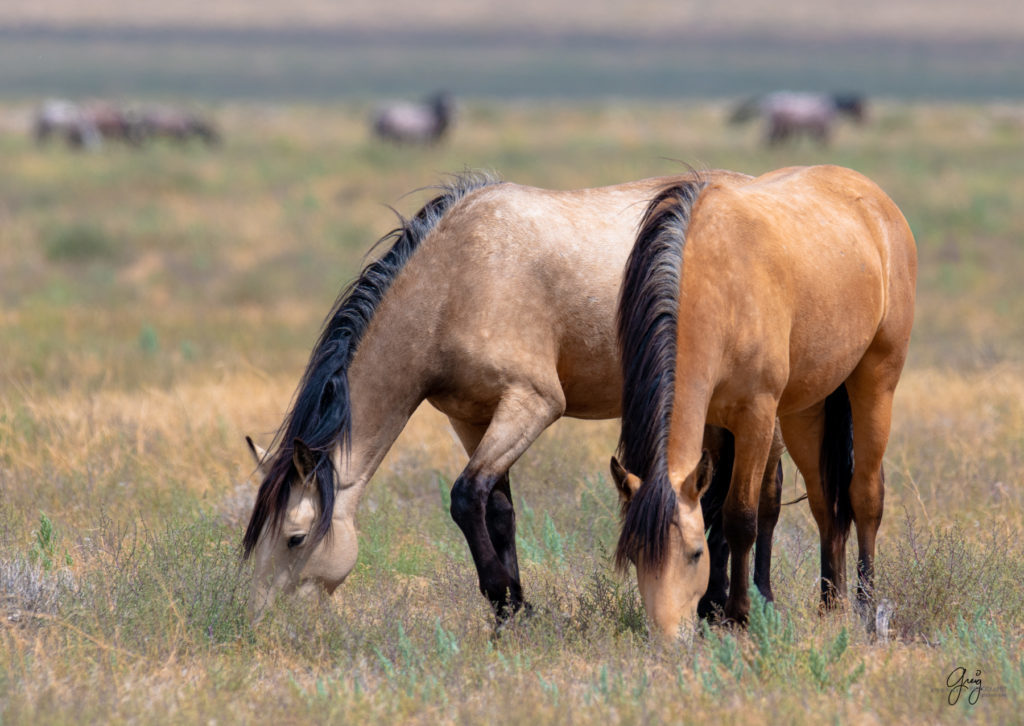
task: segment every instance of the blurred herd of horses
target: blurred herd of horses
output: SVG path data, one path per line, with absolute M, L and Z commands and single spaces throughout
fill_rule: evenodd
M 154 139 L 163 138 L 183 143 L 196 139 L 208 145 L 219 144 L 221 135 L 209 118 L 192 110 L 166 105 L 134 108 L 103 101 L 80 104 L 67 100 L 52 99 L 41 104 L 34 115 L 33 134 L 38 144 L 44 144 L 57 137 L 76 149 L 97 149 L 107 142 L 118 142 L 133 146 L 140 146 Z M 862 95 L 780 91 L 744 99 L 731 112 L 728 123 L 736 125 L 762 119 L 764 144 L 776 147 L 806 137 L 824 146 L 830 142 L 836 123 L 844 116 L 859 124 L 866 120 L 866 101 Z M 370 133 L 379 140 L 403 146 L 430 146 L 440 143 L 450 134 L 455 122 L 456 104 L 453 94 L 443 90 L 432 93 L 419 102 L 397 101 L 377 106 L 369 120 Z
M 210 119 L 194 111 L 170 106 L 157 106 L 142 108 L 126 108 L 110 102 L 101 101 L 79 104 L 66 100 L 52 99 L 41 104 L 36 110 L 33 122 L 33 134 L 38 145 L 46 144 L 52 139 L 61 139 L 71 147 L 78 149 L 97 149 L 107 142 L 118 142 L 133 146 L 140 146 L 155 139 L 164 138 L 183 143 L 195 138 L 210 146 L 220 143 L 220 134 Z
M 741 124 L 760 117 L 764 122 L 764 142 L 770 146 L 778 146 L 806 136 L 823 146 L 829 144 L 836 122 L 844 116 L 859 124 L 866 120 L 866 100 L 859 94 L 832 94 L 805 92 L 780 91 L 745 99 L 735 108 L 729 119 L 731 124 Z M 453 127 L 455 106 L 453 95 L 441 90 L 429 96 L 419 103 L 401 101 L 378 107 L 371 119 L 371 130 L 378 139 L 398 144 L 431 145 L 440 142 Z

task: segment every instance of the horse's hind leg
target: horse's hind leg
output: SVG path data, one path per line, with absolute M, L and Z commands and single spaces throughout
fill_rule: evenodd
M 884 499 L 884 477 L 882 465 L 890 431 L 892 403 L 896 385 L 902 366 L 902 357 L 894 356 L 874 355 L 870 350 L 847 381 L 853 424 L 854 470 L 850 485 L 850 500 L 858 542 L 858 602 L 869 610 L 873 599 L 873 571 L 876 539 L 883 513 Z
M 758 509 L 758 524 L 755 548 L 754 573 L 754 582 L 762 596 L 769 602 L 774 601 L 770 572 L 774 531 L 780 515 L 783 474 L 781 458 L 785 448 L 782 440 L 780 427 L 776 425 L 771 450 L 763 476 L 761 492 Z
M 560 387 L 552 387 L 549 396 L 540 395 L 536 386 L 507 390 L 474 451 L 467 466 L 451 489 L 451 515 L 466 537 L 478 574 L 481 591 L 491 603 L 499 620 L 503 621 L 522 607 L 523 601 L 514 552 L 514 515 L 507 485 L 507 470 L 546 427 L 559 418 L 564 410 L 564 400 Z

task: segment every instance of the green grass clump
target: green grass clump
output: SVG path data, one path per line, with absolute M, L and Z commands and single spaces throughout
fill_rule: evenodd
M 44 244 L 46 257 L 52 261 L 80 263 L 106 260 L 117 256 L 118 245 L 104 229 L 93 224 L 77 223 L 52 229 L 45 237 Z

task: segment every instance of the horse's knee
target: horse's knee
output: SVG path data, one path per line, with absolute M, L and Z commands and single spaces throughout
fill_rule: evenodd
M 756 509 L 740 505 L 731 506 L 727 503 L 723 510 L 723 532 L 728 543 L 732 555 L 736 556 L 737 552 L 746 552 L 753 543 L 757 534 L 758 517 Z
M 454 521 L 461 527 L 465 528 L 468 522 L 479 516 L 483 509 L 483 501 L 486 494 L 481 488 L 476 480 L 463 474 L 456 481 L 451 490 L 451 496 L 450 513 Z

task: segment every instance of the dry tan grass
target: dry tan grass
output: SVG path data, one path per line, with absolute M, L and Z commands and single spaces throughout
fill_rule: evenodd
M 0 577 L 0 721 L 75 723 L 383 721 L 407 723 L 566 722 L 876 723 L 1015 722 L 1024 694 L 1021 545 L 1024 402 L 1019 284 L 1021 219 L 1005 210 L 1023 182 L 1005 158 L 1024 130 L 985 108 L 881 106 L 872 127 L 842 130 L 833 149 L 756 150 L 756 131 L 724 128 L 722 105 L 565 108 L 525 105 L 469 108 L 450 147 L 398 152 L 367 141 L 363 109 L 225 108 L 231 143 L 216 155 L 157 150 L 78 157 L 5 138 L 10 164 L 0 184 L 0 300 Z M 361 563 L 331 603 L 305 611 L 286 602 L 255 632 L 244 621 L 247 572 L 237 566 L 237 546 L 253 491 L 244 434 L 268 444 L 285 412 L 322 315 L 368 245 L 394 223 L 385 202 L 411 213 L 422 196 L 400 194 L 436 180 L 438 169 L 495 166 L 513 180 L 568 188 L 672 171 L 662 155 L 753 171 L 798 162 L 837 160 L 861 167 L 891 191 L 916 225 L 922 261 L 917 337 L 897 399 L 888 466 L 887 510 L 880 541 L 883 592 L 897 607 L 894 642 L 874 642 L 853 612 L 817 616 L 817 533 L 804 504 L 785 509 L 777 533 L 775 579 L 784 628 L 766 635 L 771 658 L 760 662 L 758 636 L 717 633 L 687 645 L 664 647 L 644 639 L 631 584 L 611 573 L 606 556 L 616 529 L 616 496 L 604 473 L 617 433 L 616 422 L 561 422 L 544 434 L 513 469 L 525 585 L 538 613 L 495 641 L 463 539 L 444 509 L 444 492 L 466 459 L 443 417 L 428 406 L 417 411 L 368 489 L 360 513 Z M 52 217 L 62 230 L 95 225 L 117 254 L 73 263 L 46 256 Z M 948 707 L 942 685 L 954 662 L 981 667 L 994 694 L 974 707 Z M 819 678 L 810 665 L 844 638 L 848 646 Z M 40 597 L 31 596 L 21 563 L 32 566 Z M 52 539 L 40 543 L 41 514 L 54 524 Z M 802 490 L 789 466 L 786 497 Z M 39 555 L 47 547 L 55 563 L 45 569 Z

